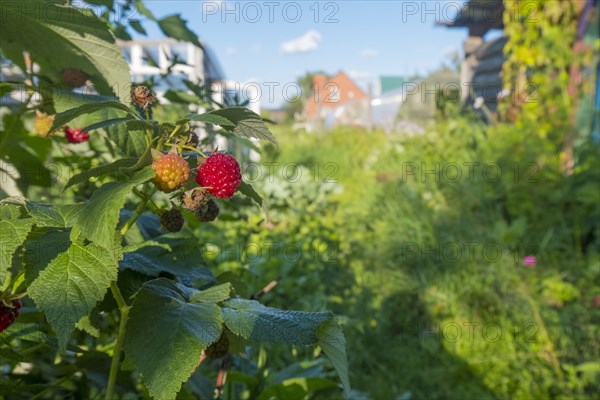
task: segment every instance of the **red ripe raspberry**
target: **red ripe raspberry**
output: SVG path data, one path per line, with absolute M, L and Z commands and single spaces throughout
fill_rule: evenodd
M 218 198 L 228 198 L 232 197 L 241 182 L 241 176 L 239 164 L 234 157 L 220 153 L 214 153 L 207 158 L 203 164 L 199 166 L 197 171 L 196 182 L 203 187 L 207 187 L 209 193 Z
M 69 142 L 75 144 L 84 142 L 88 141 L 89 137 L 89 136 L 88 132 L 84 132 L 81 128 L 75 129 L 65 126 L 64 128 L 64 132 L 66 137 Z
M 12 307 L 8 307 L 4 305 L 4 304 L 0 302 L 0 332 L 2 332 L 8 328 L 16 319 L 19 315 L 19 311 L 21 307 L 21 304 L 19 300 L 13 300 L 12 303 Z
M 172 192 L 183 186 L 189 180 L 190 174 L 189 166 L 186 160 L 180 156 L 174 153 L 168 153 L 153 162 L 152 167 L 156 174 L 154 181 L 155 184 L 158 189 L 166 193 Z

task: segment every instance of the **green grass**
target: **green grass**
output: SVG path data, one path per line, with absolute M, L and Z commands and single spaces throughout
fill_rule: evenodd
M 344 128 L 321 134 L 293 133 L 286 126 L 274 128 L 281 145 L 262 160 L 280 164 L 273 183 L 255 183 L 272 202 L 272 222 L 269 229 L 246 232 L 247 223 L 230 222 L 229 233 L 205 233 L 211 238 L 232 243 L 292 242 L 303 252 L 294 261 L 273 257 L 216 262 L 221 269 L 238 269 L 267 278 L 282 275 L 285 279 L 267 299 L 269 305 L 310 310 L 328 308 L 344 318 L 353 388 L 369 398 L 468 399 L 498 399 L 595 398 L 598 393 L 598 311 L 590 303 L 600 292 L 595 283 L 600 277 L 597 191 L 591 188 L 598 182 L 597 157 L 587 158 L 582 152 L 578 172 L 569 178 L 560 174 L 558 153 L 552 143 L 523 128 L 509 126 L 485 127 L 469 119 L 458 119 L 430 126 L 426 135 L 411 138 L 389 137 L 383 133 Z M 416 180 L 406 174 L 407 163 L 441 164 L 470 162 L 497 166 L 503 173 L 498 180 L 488 179 L 479 168 L 472 178 L 451 179 L 455 175 L 445 174 L 436 183 L 433 174 Z M 292 183 L 280 175 L 286 166 L 304 165 L 304 178 Z M 272 355 L 272 369 L 280 368 L 295 358 L 289 354 Z M 312 254 L 317 242 L 336 256 L 328 261 Z M 539 257 L 535 268 L 524 267 L 520 260 L 529 253 Z M 538 168 L 532 178 L 526 174 L 534 165 Z M 462 254 L 450 253 L 460 247 Z

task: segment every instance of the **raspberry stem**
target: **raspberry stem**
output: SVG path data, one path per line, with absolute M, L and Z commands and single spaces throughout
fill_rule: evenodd
M 169 143 L 165 143 L 165 145 L 170 147 L 177 146 L 197 153 L 204 158 L 208 158 L 208 156 L 199 150 L 193 147 L 185 145 L 180 145 Z
M 147 205 L 151 210 L 155 212 L 161 208 L 151 199 L 152 194 L 148 194 L 144 192 L 140 191 L 136 188 L 133 188 L 133 193 L 141 199 L 148 202 Z
M 115 281 L 111 282 L 111 291 L 119 307 L 120 315 L 120 319 L 117 337 L 113 351 L 109 375 L 109 379 L 105 396 L 105 400 L 112 400 L 113 398 L 114 387 L 115 387 L 121 352 L 125 333 L 125 328 L 127 323 L 129 310 L 130 308 L 126 303 Z
M 145 198 L 138 206 L 134 214 L 126 223 L 122 228 L 120 231 L 121 236 L 125 236 L 125 235 L 138 218 L 143 212 L 145 209 L 149 199 Z
M 166 142 L 168 142 L 172 139 L 182 126 L 183 125 L 177 125 L 173 131 L 171 133 L 167 139 Z

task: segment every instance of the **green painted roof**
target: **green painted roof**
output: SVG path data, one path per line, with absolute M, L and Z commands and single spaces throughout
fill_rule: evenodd
M 380 76 L 381 90 L 382 94 L 393 90 L 402 88 L 402 86 L 406 81 L 405 77 L 397 76 Z

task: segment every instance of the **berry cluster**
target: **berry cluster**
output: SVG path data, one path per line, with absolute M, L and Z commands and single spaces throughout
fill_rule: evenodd
M 73 144 L 81 143 L 84 142 L 88 141 L 89 137 L 89 136 L 88 132 L 82 131 L 82 128 L 78 128 L 76 129 L 65 126 L 64 129 L 65 136 L 68 141 Z
M 0 333 L 7 329 L 11 325 L 12 325 L 19 315 L 19 311 L 21 307 L 21 302 L 18 300 L 12 300 L 12 307 L 7 306 L 0 302 Z
M 241 176 L 239 164 L 234 157 L 220 153 L 214 153 L 207 158 L 203 164 L 199 166 L 197 171 L 196 182 L 200 185 L 208 189 L 209 193 L 218 198 L 228 198 L 232 197 L 241 182 Z
M 196 182 L 203 187 L 189 190 L 181 194 L 180 201 L 185 208 L 194 213 L 201 222 L 212 222 L 218 217 L 220 210 L 216 202 L 209 197 L 213 196 L 219 198 L 231 198 L 241 183 L 241 176 L 239 164 L 234 157 L 220 153 L 213 153 L 197 167 Z M 155 172 L 154 184 L 160 190 L 166 193 L 170 193 L 183 187 L 188 181 L 190 176 L 189 165 L 187 161 L 175 152 L 157 156 L 152 165 Z M 177 208 L 173 207 L 170 211 L 158 211 L 162 228 L 171 232 L 177 232 L 181 230 L 184 222 L 183 216 Z
M 166 193 L 172 192 L 180 188 L 188 182 L 190 175 L 190 171 L 189 166 L 186 160 L 177 154 L 173 153 L 168 153 L 155 160 L 152 165 L 156 175 L 154 179 L 154 183 L 158 189 Z

